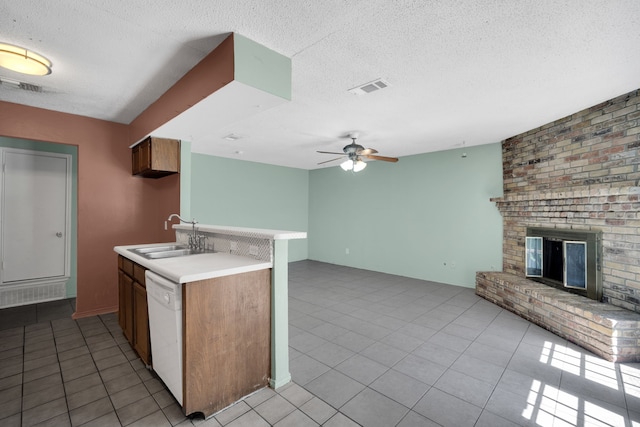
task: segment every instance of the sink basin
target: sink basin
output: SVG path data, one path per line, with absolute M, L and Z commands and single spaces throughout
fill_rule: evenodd
M 170 251 L 177 250 L 188 249 L 187 245 L 166 245 L 164 246 L 159 246 L 142 248 L 138 248 L 130 249 L 130 251 L 140 254 L 144 254 L 156 252 Z
M 177 257 L 200 253 L 202 252 L 191 250 L 185 245 L 164 245 L 166 246 L 161 246 L 142 248 L 138 248 L 128 249 L 132 252 L 148 259 L 157 259 Z
M 176 257 L 188 255 L 196 253 L 190 249 L 175 249 L 177 250 L 172 250 L 152 252 L 146 253 L 142 255 L 149 259 L 156 259 Z

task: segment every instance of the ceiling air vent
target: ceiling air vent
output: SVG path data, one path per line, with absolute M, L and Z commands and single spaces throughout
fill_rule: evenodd
M 350 93 L 360 95 L 366 94 L 380 90 L 385 88 L 389 86 L 388 82 L 382 79 L 377 79 L 375 80 L 361 85 L 348 90 Z
M 19 88 L 20 86 L 20 89 L 29 91 L 38 92 L 42 92 L 42 87 L 40 86 L 27 83 L 21 82 Z
M 0 84 L 7 87 L 12 88 L 35 92 L 42 92 L 42 87 L 35 85 L 6 78 L 2 77 L 0 80 Z

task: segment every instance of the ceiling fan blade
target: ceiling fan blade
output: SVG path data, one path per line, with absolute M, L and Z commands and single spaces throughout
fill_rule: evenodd
M 378 151 L 374 149 L 370 148 L 366 148 L 357 153 L 357 154 L 362 155 L 369 155 L 378 153 Z
M 328 154 L 345 155 L 345 153 L 335 152 L 321 151 L 317 151 L 317 153 Z
M 339 158 L 336 158 L 329 160 L 318 163 L 317 164 L 319 165 L 331 162 L 337 160 L 342 159 L 342 157 L 337 157 Z
M 381 156 L 373 155 L 363 155 L 363 157 L 374 160 L 378 160 L 383 161 L 392 162 L 394 163 L 398 161 L 398 158 Z

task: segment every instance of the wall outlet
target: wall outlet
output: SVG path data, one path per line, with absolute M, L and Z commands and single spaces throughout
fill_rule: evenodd
M 237 251 L 237 242 L 235 241 L 231 241 L 230 244 L 230 251 Z
M 350 249 L 349 248 L 345 248 L 345 254 L 348 254 L 346 255 L 350 254 Z

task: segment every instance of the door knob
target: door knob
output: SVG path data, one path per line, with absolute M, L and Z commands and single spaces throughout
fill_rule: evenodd
M 57 232 L 56 235 L 59 239 L 60 238 L 63 236 L 63 233 L 61 232 Z

